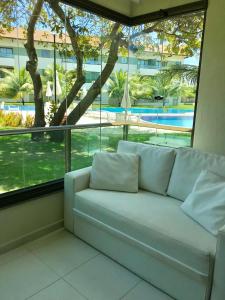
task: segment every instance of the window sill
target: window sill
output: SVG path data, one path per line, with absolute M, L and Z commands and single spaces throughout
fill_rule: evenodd
M 62 178 L 45 183 L 21 189 L 14 191 L 7 192 L 0 195 L 0 208 L 5 208 L 9 206 L 13 205 L 26 201 L 33 200 L 41 196 L 43 196 L 56 191 L 63 190 L 64 186 L 64 182 L 63 178 Z

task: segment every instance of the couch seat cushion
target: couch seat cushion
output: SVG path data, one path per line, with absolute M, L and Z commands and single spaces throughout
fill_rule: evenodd
M 74 209 L 82 212 L 130 236 L 175 259 L 182 263 L 207 274 L 209 269 L 209 254 L 215 256 L 216 238 L 198 224 L 183 213 L 180 207 L 181 202 L 173 198 L 155 194 L 141 190 L 136 194 L 108 191 L 87 189 L 75 194 L 75 200 Z

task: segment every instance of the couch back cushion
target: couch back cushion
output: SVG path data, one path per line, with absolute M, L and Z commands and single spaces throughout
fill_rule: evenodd
M 144 144 L 139 143 L 126 141 L 120 140 L 118 144 L 117 153 L 130 153 L 137 154 L 138 150 L 138 147 L 142 147 L 142 146 L 144 147 L 149 146 Z
M 208 170 L 225 177 L 225 157 L 213 154 L 207 153 L 197 150 L 190 148 L 181 148 L 176 150 L 177 153 L 175 161 L 170 180 L 167 193 L 169 195 L 180 200 L 184 201 L 191 192 L 192 192 L 195 182 L 202 170 Z
M 120 141 L 118 147 L 118 153 L 132 153 L 140 155 L 139 176 L 139 188 L 150 191 L 159 194 L 166 195 L 166 193 L 172 170 L 175 158 L 175 151 L 171 148 L 149 145 L 138 143 L 124 141 Z

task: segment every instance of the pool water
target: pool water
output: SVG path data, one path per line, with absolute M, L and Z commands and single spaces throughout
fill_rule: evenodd
M 133 114 L 146 114 L 163 113 L 167 114 L 168 113 L 174 113 L 172 114 L 180 113 L 178 114 L 182 113 L 193 112 L 193 109 L 185 109 L 167 108 L 134 108 L 136 107 L 128 109 L 129 112 Z M 117 113 L 121 113 L 125 111 L 125 109 L 121 107 L 108 107 L 106 108 L 102 108 L 103 111 L 105 111 Z
M 32 105 L 4 105 L 4 110 L 9 111 L 35 111 L 35 107 Z
M 192 128 L 193 126 L 193 116 L 143 116 L 140 118 L 144 121 L 155 123 L 163 125 L 177 126 L 179 127 Z

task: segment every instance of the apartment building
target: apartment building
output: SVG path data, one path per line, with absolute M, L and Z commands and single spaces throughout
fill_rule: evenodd
M 46 68 L 46 67 L 51 66 L 56 62 L 58 64 L 63 66 L 67 70 L 73 70 L 76 66 L 76 61 L 75 57 L 62 57 L 56 49 L 55 58 L 54 60 L 54 43 L 59 44 L 66 43 L 70 44 L 68 35 L 62 38 L 55 36 L 50 32 L 40 30 L 36 30 L 34 37 L 35 41 L 35 45 L 39 61 L 39 70 L 42 74 Z M 13 69 L 15 68 L 19 69 L 25 67 L 28 59 L 25 47 L 24 46 L 26 39 L 23 28 L 15 28 L 13 31 L 4 33 L 0 35 L 0 70 L 3 68 Z M 153 51 L 149 48 L 144 50 L 141 54 L 136 54 L 131 50 L 129 50 L 129 58 L 120 55 L 114 70 L 116 71 L 121 70 L 127 71 L 128 65 L 128 59 L 129 61 L 129 74 L 139 73 L 143 75 L 155 75 L 161 67 L 166 65 L 161 62 L 160 53 L 156 51 Z M 84 67 L 86 78 L 86 83 L 89 84 L 96 79 L 104 66 L 106 62 L 106 50 L 105 50 L 102 57 L 96 58 L 90 58 L 85 61 Z M 175 55 L 171 56 L 168 56 L 166 60 L 166 64 L 182 64 L 184 61 L 185 57 L 181 55 Z M 5 75 L 0 71 L 0 78 Z

